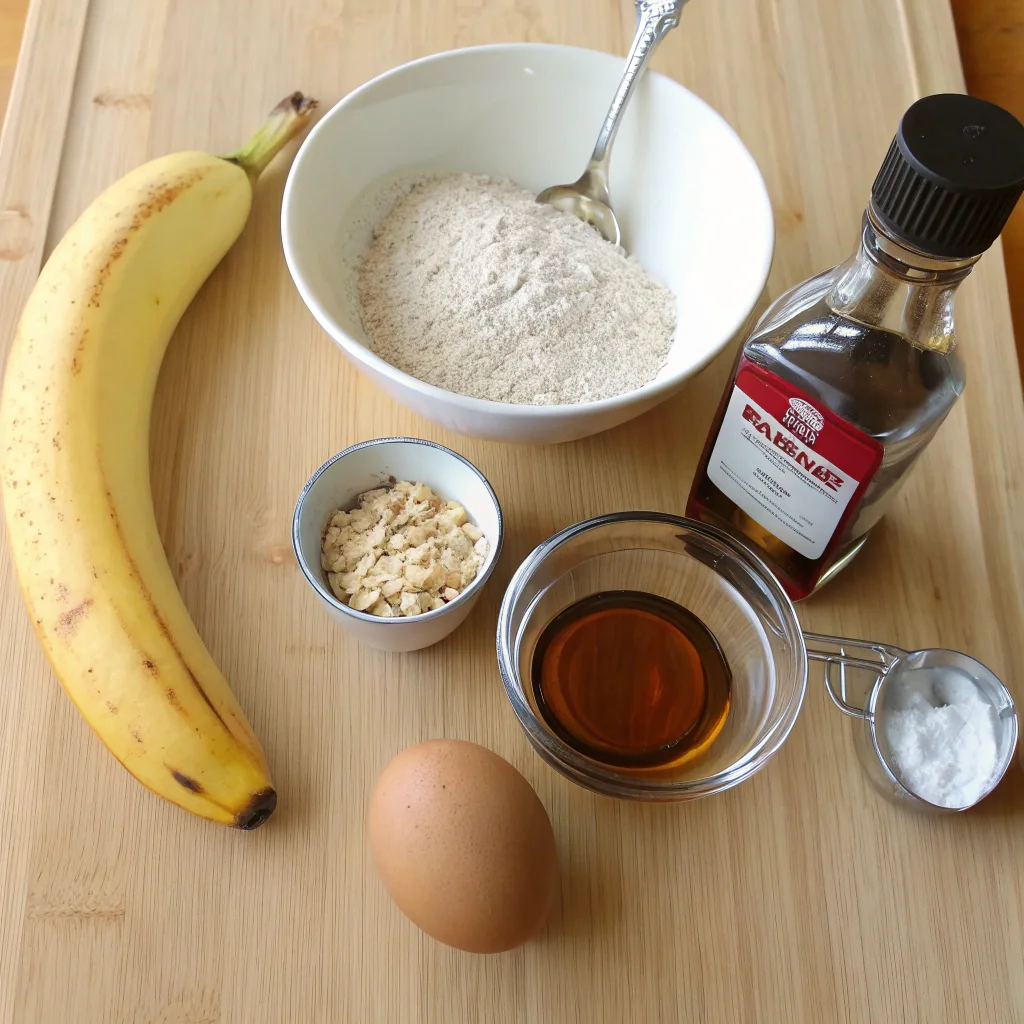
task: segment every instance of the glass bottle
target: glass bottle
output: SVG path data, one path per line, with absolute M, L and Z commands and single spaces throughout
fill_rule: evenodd
M 922 98 L 906 112 L 873 187 L 857 252 L 843 263 L 790 289 L 769 307 L 743 345 L 698 466 L 687 507 L 687 516 L 733 531 L 765 559 L 794 599 L 806 597 L 850 562 L 893 501 L 911 468 L 965 387 L 964 366 L 956 350 L 954 303 L 957 287 L 1000 232 L 1024 186 L 1024 128 L 1006 110 L 972 97 L 944 94 Z

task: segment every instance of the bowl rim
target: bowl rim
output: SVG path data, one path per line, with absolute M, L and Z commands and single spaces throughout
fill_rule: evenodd
M 282 200 L 281 217 L 282 246 L 290 276 L 303 301 L 321 327 L 344 352 L 357 363 L 427 400 L 444 402 L 464 413 L 489 416 L 500 415 L 532 420 L 559 421 L 572 414 L 591 415 L 614 412 L 640 402 L 666 397 L 695 376 L 723 352 L 753 311 L 768 279 L 775 254 L 776 231 L 770 194 L 756 159 L 731 124 L 712 106 L 673 78 L 651 69 L 646 72 L 682 92 L 719 122 L 748 158 L 755 172 L 766 216 L 766 229 L 758 276 L 761 283 L 742 314 L 734 317 L 723 337 L 699 361 L 664 378 L 654 380 L 634 390 L 595 401 L 554 405 L 535 405 L 504 403 L 462 395 L 422 381 L 389 363 L 345 331 L 323 307 L 299 269 L 296 254 L 302 243 L 294 238 L 290 224 L 298 175 L 332 120 L 374 88 L 419 66 L 461 59 L 481 53 L 498 54 L 541 51 L 621 63 L 619 56 L 591 48 L 549 43 L 508 42 L 458 48 L 427 55 L 382 72 L 345 95 L 321 117 L 303 141 L 289 169 Z
M 499 611 L 496 634 L 497 659 L 503 686 L 526 737 L 542 759 L 563 776 L 593 792 L 618 798 L 649 801 L 677 801 L 713 795 L 732 788 L 760 771 L 784 744 L 796 722 L 807 693 L 808 664 L 803 633 L 793 602 L 765 562 L 753 551 L 726 532 L 696 520 L 656 511 L 634 510 L 600 515 L 572 524 L 543 541 L 523 560 L 507 586 Z M 582 755 L 538 724 L 538 716 L 517 691 L 528 683 L 517 684 L 518 659 L 513 656 L 517 640 L 511 634 L 511 608 L 528 576 L 561 545 L 584 533 L 615 523 L 646 522 L 670 525 L 704 537 L 722 545 L 771 591 L 781 608 L 783 617 L 794 642 L 796 689 L 780 719 L 753 748 L 731 766 L 704 778 L 685 781 L 631 777 Z
M 306 580 L 320 597 L 331 606 L 357 621 L 391 627 L 422 623 L 440 619 L 474 596 L 485 584 L 493 572 L 501 553 L 504 536 L 504 523 L 502 510 L 496 494 L 488 479 L 473 463 L 459 453 L 436 442 L 408 436 L 391 436 L 358 442 L 337 453 L 321 465 L 308 479 L 297 500 L 292 519 L 292 548 L 297 562 Z M 393 443 L 410 443 L 435 449 L 461 462 L 473 472 L 482 483 L 493 504 L 497 519 L 497 537 L 493 540 L 484 565 L 476 577 L 458 596 L 443 607 L 416 615 L 393 618 L 384 618 L 353 609 L 338 600 L 310 566 L 302 553 L 300 541 L 300 523 L 305 502 L 309 493 L 319 477 L 337 462 L 359 450 Z

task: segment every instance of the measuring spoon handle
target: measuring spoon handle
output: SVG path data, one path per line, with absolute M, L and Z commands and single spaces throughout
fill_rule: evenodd
M 868 718 L 869 714 L 864 708 L 851 703 L 847 697 L 846 672 L 848 668 L 860 669 L 874 674 L 878 679 L 908 652 L 894 646 L 815 633 L 803 632 L 808 661 L 822 662 L 824 679 L 828 693 L 834 704 L 846 714 L 862 719 Z M 873 654 L 873 658 L 851 656 L 846 652 L 851 648 L 856 651 Z M 838 668 L 838 681 L 834 679 L 833 668 Z

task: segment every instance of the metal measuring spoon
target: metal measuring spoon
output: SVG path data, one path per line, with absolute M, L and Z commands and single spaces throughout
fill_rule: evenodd
M 636 85 L 656 47 L 667 33 L 678 25 L 682 8 L 688 0 L 634 0 L 637 13 L 637 29 L 624 72 L 601 129 L 587 169 L 575 183 L 552 186 L 542 191 L 537 197 L 537 202 L 551 205 L 558 209 L 572 214 L 594 227 L 610 242 L 619 245 L 621 237 L 619 225 L 612 209 L 608 178 L 611 148 L 623 114 Z
M 864 722 L 864 731 L 855 734 L 856 749 L 869 778 L 885 796 L 897 803 L 932 812 L 959 812 L 974 806 L 997 786 L 1010 766 L 1018 739 L 1018 721 L 1013 698 L 1005 685 L 982 663 L 957 651 L 933 648 L 909 652 L 895 646 L 804 632 L 807 659 L 824 664 L 824 678 L 829 696 L 840 711 Z M 997 763 L 980 797 L 971 804 L 955 806 L 933 804 L 914 791 L 901 775 L 888 742 L 886 727 L 890 715 L 909 706 L 908 698 L 916 698 L 935 708 L 947 704 L 965 685 L 990 705 L 995 717 Z M 867 699 L 858 704 L 850 699 L 847 687 L 847 669 L 860 670 L 873 680 L 868 687 Z

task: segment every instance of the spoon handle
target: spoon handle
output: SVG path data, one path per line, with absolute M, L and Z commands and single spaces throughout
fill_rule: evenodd
M 591 158 L 590 171 L 603 173 L 605 177 L 611 148 L 624 111 L 631 97 L 637 82 L 645 69 L 650 57 L 663 37 L 679 24 L 681 11 L 687 0 L 634 0 L 637 11 L 637 28 L 624 72 L 601 129 Z

